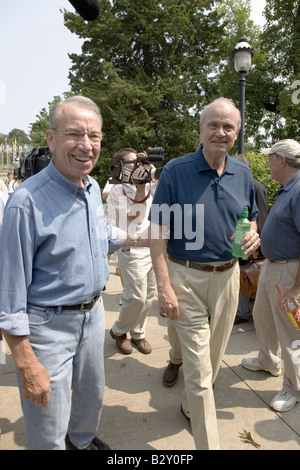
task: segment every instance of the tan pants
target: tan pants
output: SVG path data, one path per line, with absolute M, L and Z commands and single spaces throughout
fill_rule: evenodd
M 212 385 L 217 375 L 220 365 L 232 328 L 238 303 L 239 283 L 239 266 L 237 262 L 233 268 L 223 272 L 214 272 L 210 273 L 187 268 L 169 261 L 170 280 L 179 301 L 180 313 L 179 319 L 173 322 L 181 345 L 185 387 L 181 400 L 183 410 L 191 417 L 191 423 L 196 449 L 201 450 L 209 449 L 214 450 L 219 449 L 219 443 L 215 405 Z M 224 264 L 224 262 L 210 263 L 216 265 Z M 178 350 L 178 344 L 174 346 Z
M 290 289 L 294 284 L 299 265 L 299 261 L 277 262 L 266 261 L 260 274 L 257 293 L 252 314 L 254 320 L 259 347 L 258 363 L 267 370 L 276 367 L 280 364 L 282 358 L 284 365 L 284 369 L 283 388 L 291 394 L 298 397 L 300 396 L 300 358 L 298 349 L 300 346 L 300 330 L 295 328 L 292 324 L 286 312 L 281 309 L 278 305 L 279 294 L 276 288 L 276 283 L 283 293 Z
M 130 332 L 132 339 L 139 339 L 145 338 L 145 332 L 147 319 L 147 315 L 151 307 L 156 291 L 156 281 L 149 248 L 136 248 L 130 247 L 130 249 L 125 251 L 119 250 L 118 255 L 119 266 L 125 290 L 122 297 L 122 306 L 118 320 L 114 324 L 112 329 L 115 335 L 120 335 Z

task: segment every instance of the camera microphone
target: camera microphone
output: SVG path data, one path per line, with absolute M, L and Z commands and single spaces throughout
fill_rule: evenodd
M 98 1 L 99 0 L 69 0 L 69 1 L 73 6 L 77 12 L 83 19 L 87 21 L 91 21 L 95 20 L 98 16 L 100 12 L 100 5 Z

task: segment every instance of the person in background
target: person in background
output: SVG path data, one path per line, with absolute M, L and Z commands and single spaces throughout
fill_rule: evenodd
M 5 183 L 1 178 L 0 181 L 0 191 L 6 195 L 7 197 L 8 195 L 8 191 L 7 187 Z
M 11 171 L 9 171 L 7 177 L 9 178 L 6 180 L 6 184 L 8 191 L 8 196 L 11 196 L 15 190 L 16 190 L 18 186 L 18 182 L 14 180 L 13 176 L 13 172 Z
M 8 196 L 6 195 L 1 191 L 0 192 L 0 231 L 2 227 L 2 223 L 4 212 L 5 206 L 7 202 Z
M 261 182 L 254 178 L 253 177 L 254 184 L 255 196 L 255 200 L 259 211 L 257 219 L 257 226 L 259 235 L 260 235 L 265 221 L 267 217 L 269 204 L 268 203 L 268 194 L 266 189 Z M 239 293 L 239 302 L 234 324 L 238 324 L 247 322 L 249 318 L 250 314 L 250 300 Z M 246 156 L 242 155 L 238 155 L 234 157 L 234 158 L 248 165 L 251 170 L 251 162 Z M 263 258 L 260 247 L 259 247 L 256 253 L 253 254 L 254 258 L 259 259 Z M 239 263 L 241 268 L 247 264 L 248 260 L 239 259 Z
M 120 351 L 124 354 L 131 354 L 133 350 L 132 344 L 143 354 L 149 354 L 152 350 L 150 343 L 146 339 L 146 329 L 147 317 L 156 293 L 156 284 L 149 247 L 140 248 L 134 246 L 118 250 L 119 268 L 123 286 L 122 305 L 118 320 L 114 324 L 110 333 Z M 153 197 L 151 183 L 143 183 L 147 175 L 146 167 L 142 164 L 135 169 L 136 160 L 139 154 L 133 149 L 125 148 L 118 151 L 114 157 L 114 165 L 122 167 L 122 171 L 131 172 L 130 183 L 123 183 L 115 184 L 108 195 L 107 204 L 115 210 L 117 226 L 137 234 L 147 229 L 149 225 L 148 216 Z M 128 332 L 131 337 L 131 344 L 127 336 Z
M 0 191 L 0 231 L 2 227 L 2 223 L 4 212 L 5 206 L 7 202 L 8 197 L 4 192 Z M 0 329 L 0 341 L 2 341 L 2 334 Z
M 50 127 L 46 133 L 47 143 L 54 156 L 46 168 L 23 182 L 7 203 L 0 235 L 0 244 L 6 248 L 0 251 L 0 327 L 15 360 L 27 433 L 28 448 L 38 450 L 108 450 L 109 446 L 97 437 L 103 403 L 104 385 L 104 364 L 103 351 L 105 328 L 104 308 L 101 293 L 108 279 L 109 273 L 107 254 L 133 241 L 125 232 L 106 224 L 99 185 L 89 175 L 99 158 L 102 136 L 102 119 L 98 106 L 91 100 L 82 96 L 72 96 L 64 101 L 56 103 L 50 112 L 49 121 Z M 142 243 L 140 239 L 134 243 Z
M 181 346 L 185 387 L 181 400 L 181 411 L 191 422 L 196 449 L 220 449 L 213 386 L 232 328 L 238 302 L 240 272 L 238 262 L 232 255 L 233 238 L 236 222 L 240 217 L 244 206 L 248 206 L 252 229 L 244 238 L 243 248 L 247 257 L 259 247 L 259 238 L 255 221 L 258 212 L 254 195 L 253 177 L 249 168 L 228 155 L 238 135 L 241 121 L 240 113 L 231 100 L 220 98 L 204 108 L 200 120 L 200 135 L 202 144 L 197 152 L 170 161 L 165 165 L 156 189 L 150 215 L 150 246 L 153 264 L 157 280 L 158 300 L 161 312 L 168 315 L 169 321 L 174 322 Z M 169 224 L 164 221 L 166 208 L 171 209 Z M 167 243 L 163 236 L 163 227 L 171 232 Z
M 103 200 L 105 200 L 106 201 L 111 189 L 113 188 L 114 184 L 109 182 L 111 181 L 109 180 L 108 179 L 104 187 L 102 192 L 102 196 Z
M 278 412 L 290 411 L 300 399 L 300 366 L 298 344 L 299 346 L 299 331 L 292 323 L 287 312 L 300 306 L 300 265 L 299 261 L 300 241 L 300 144 L 291 138 L 276 142 L 272 147 L 261 151 L 267 156 L 272 178 L 281 184 L 276 200 L 265 222 L 261 235 L 261 250 L 266 259 L 259 277 L 257 293 L 252 314 L 259 346 L 258 358 L 243 358 L 242 365 L 247 369 L 253 371 L 264 370 L 278 377 L 281 373 L 281 359 L 284 365 L 283 387 L 275 396 L 269 405 Z M 282 294 L 280 297 L 278 288 Z

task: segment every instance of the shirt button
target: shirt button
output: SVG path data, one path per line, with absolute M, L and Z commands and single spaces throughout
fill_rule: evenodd
M 97 258 L 97 254 L 94 254 L 94 258 Z

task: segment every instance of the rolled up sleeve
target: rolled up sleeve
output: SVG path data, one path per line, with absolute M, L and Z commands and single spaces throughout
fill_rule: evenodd
M 31 281 L 31 275 L 33 243 L 34 236 L 31 229 L 29 219 L 23 212 L 12 207 L 5 212 L 2 229 L 0 233 L 0 283 L 1 287 L 0 300 L 0 328 L 12 335 L 16 335 L 21 336 L 29 334 L 29 328 L 27 310 L 27 294 L 28 286 Z M 24 243 L 25 238 L 28 243 Z
M 120 249 L 122 246 L 127 235 L 125 231 L 116 227 L 112 225 L 107 225 L 107 232 L 109 244 L 109 248 L 108 253 L 111 254 Z

